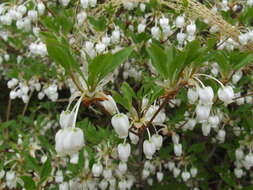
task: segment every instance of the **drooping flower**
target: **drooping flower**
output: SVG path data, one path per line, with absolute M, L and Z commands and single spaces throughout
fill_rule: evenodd
M 126 138 L 128 135 L 128 131 L 130 127 L 128 116 L 122 113 L 121 113 L 114 115 L 111 120 L 112 125 L 119 137 L 120 138 Z

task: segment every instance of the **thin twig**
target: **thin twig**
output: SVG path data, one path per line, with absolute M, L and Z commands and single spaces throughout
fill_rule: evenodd
M 35 90 L 31 90 L 29 96 L 28 102 L 26 103 L 22 112 L 22 116 L 25 116 L 26 111 L 28 107 L 30 100 L 34 91 Z
M 6 121 L 9 121 L 10 118 L 11 106 L 12 101 L 11 98 L 9 98 L 8 103 L 6 117 Z

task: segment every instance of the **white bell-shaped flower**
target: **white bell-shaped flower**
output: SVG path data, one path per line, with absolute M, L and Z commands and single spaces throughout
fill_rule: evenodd
M 124 162 L 120 162 L 118 166 L 118 170 L 122 173 L 120 174 L 124 174 L 127 170 L 127 164 Z
M 222 142 L 224 142 L 226 134 L 225 130 L 220 129 L 218 132 L 217 137 L 217 139 L 221 141 Z
M 156 150 L 156 146 L 154 142 L 151 140 L 145 140 L 143 144 L 143 151 L 147 159 L 152 159 L 152 157 L 154 154 Z
M 160 38 L 161 32 L 159 28 L 159 27 L 154 26 L 154 27 L 151 28 L 151 34 L 153 38 L 158 40 Z
M 187 92 L 187 96 L 190 104 L 194 104 L 198 98 L 198 91 L 196 89 L 190 88 L 189 88 Z
M 55 137 L 56 145 L 56 147 L 55 148 L 58 154 L 63 156 L 67 155 L 71 155 L 77 153 L 84 145 L 84 137 L 83 132 L 81 129 L 77 128 L 71 128 L 67 127 L 69 128 L 65 128 L 58 131 Z
M 196 108 L 196 111 L 197 119 L 199 122 L 203 122 L 207 120 L 209 117 L 211 109 L 211 106 L 210 105 L 206 105 L 198 104 Z
M 103 175 L 105 179 L 109 179 L 112 178 L 112 170 L 110 168 L 106 168 L 108 169 L 103 170 Z
M 211 125 L 209 123 L 205 122 L 203 123 L 202 124 L 202 129 L 201 127 L 202 131 L 202 132 L 204 136 L 208 136 L 210 134 L 211 130 Z
M 93 176 L 98 177 L 102 174 L 103 170 L 103 168 L 102 164 L 98 163 L 94 163 L 96 164 L 93 164 L 92 168 L 92 172 Z
M 179 168 L 175 167 L 173 169 L 173 175 L 175 178 L 178 177 L 181 171 Z
M 56 144 L 55 149 L 58 154 L 62 156 L 66 155 L 65 148 L 64 150 L 64 145 L 63 145 L 69 129 L 67 127 L 66 129 L 62 129 L 57 132 L 55 138 L 55 140 Z
M 64 146 L 65 151 L 70 155 L 75 153 L 79 151 L 84 145 L 84 136 L 83 131 L 79 128 L 71 128 L 65 137 L 63 144 Z
M 251 153 L 250 153 L 245 156 L 245 160 L 250 167 L 253 166 L 253 154 Z
M 66 182 L 59 184 L 59 190 L 69 190 L 69 184 Z
M 190 179 L 191 176 L 189 172 L 185 171 L 184 172 L 183 171 L 181 175 L 184 182 L 185 182 L 189 179 Z
M 98 184 L 98 185 L 101 190 L 106 190 L 108 186 L 108 181 L 104 179 Z
M 176 27 L 180 28 L 184 27 L 185 21 L 185 20 L 184 16 L 178 16 L 176 19 L 175 23 Z
M 163 137 L 161 135 L 155 134 L 154 135 L 153 134 L 151 138 L 153 143 L 155 144 L 156 150 L 158 150 L 162 147 L 163 141 Z
M 138 136 L 135 134 L 131 132 L 129 134 L 130 141 L 131 139 L 132 144 L 137 144 L 139 140 L 139 136 Z
M 175 167 L 175 162 L 171 161 L 168 162 L 168 167 L 171 172 Z
M 43 15 L 45 11 L 45 5 L 41 2 L 40 1 L 37 5 L 38 13 L 41 15 Z
M 200 98 L 200 102 L 203 104 L 208 105 L 213 103 L 213 99 L 214 95 L 213 89 L 209 86 L 201 88 L 198 89 L 198 93 Z
M 129 157 L 131 153 L 131 147 L 129 143 L 125 143 L 123 144 L 119 144 L 117 148 L 118 154 L 119 159 L 123 162 L 127 162 Z
M 227 104 L 231 103 L 233 100 L 234 96 L 234 92 L 232 87 L 230 86 L 225 86 L 227 87 L 220 88 L 218 91 L 218 95 L 219 99 L 226 103 Z
M 117 111 L 117 107 L 116 103 L 112 97 L 113 96 L 107 95 L 106 94 L 106 99 L 108 99 L 101 102 L 100 103 L 104 108 L 104 109 L 112 115 L 114 115 Z
M 174 144 L 174 152 L 176 156 L 181 156 L 182 154 L 182 144 Z
M 142 23 L 140 23 L 137 28 L 138 33 L 141 33 L 145 31 L 146 25 Z
M 179 136 L 177 133 L 173 133 L 172 136 L 172 140 L 173 144 L 179 144 L 180 137 Z
M 187 25 L 186 30 L 189 35 L 194 35 L 196 31 L 196 24 L 194 23 L 189 24 L 191 25 Z
M 235 168 L 234 171 L 234 173 L 237 178 L 241 178 L 243 175 L 243 170 L 240 168 Z
M 236 149 L 235 154 L 237 160 L 242 160 L 244 157 L 244 153 L 242 149 L 241 148 L 237 148 L 239 149 Z
M 190 169 L 191 176 L 194 177 L 196 176 L 198 172 L 197 168 L 194 167 Z
M 142 178 L 145 179 L 150 175 L 150 171 L 144 168 L 142 171 Z
M 86 9 L 87 7 L 88 9 L 89 1 L 90 0 L 82 0 L 80 1 L 82 8 Z
M 160 18 L 159 21 L 160 26 L 163 28 L 169 25 L 169 19 L 164 17 L 162 18 Z
M 121 180 L 120 182 L 119 180 L 118 186 L 119 190 L 126 190 L 127 188 L 127 184 L 126 180 Z
M 214 126 L 218 126 L 218 125 L 220 121 L 219 117 L 216 115 L 212 116 L 210 116 L 208 120 L 208 121 L 212 126 L 214 129 L 215 127 Z
M 145 114 L 145 119 L 148 121 L 150 121 L 155 113 L 156 113 L 159 108 L 159 106 L 152 105 L 152 107 L 151 105 Z M 155 124 L 159 124 L 164 123 L 166 119 L 166 115 L 164 111 L 165 110 L 163 110 L 159 112 L 153 120 L 152 123 Z
M 161 172 L 157 172 L 156 175 L 158 182 L 161 182 L 163 180 L 164 174 Z
M 244 73 L 240 70 L 236 72 L 235 73 L 232 77 L 232 83 L 235 84 L 242 78 L 243 74 Z
M 126 138 L 128 135 L 128 131 L 130 127 L 128 116 L 122 113 L 121 113 L 114 115 L 111 120 L 112 125 L 119 137 L 120 138 Z

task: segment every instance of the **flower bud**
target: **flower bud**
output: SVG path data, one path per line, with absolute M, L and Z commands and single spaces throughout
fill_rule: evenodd
M 99 163 L 95 164 L 93 164 L 92 168 L 92 172 L 93 176 L 98 177 L 102 174 L 103 170 L 103 166 Z
M 220 88 L 218 91 L 218 95 L 219 99 L 226 103 L 227 104 L 231 103 L 233 100 L 234 96 L 234 92 L 232 87 L 230 86 L 225 86 L 227 87 Z
M 126 144 L 119 144 L 117 148 L 118 152 L 119 159 L 123 162 L 127 162 L 128 158 L 130 155 L 131 151 L 131 147 L 129 143 L 124 143 Z
M 112 125 L 119 137 L 120 138 L 126 138 L 128 135 L 128 131 L 130 127 L 128 116 L 122 113 L 121 113 L 114 115 L 111 120 Z
M 71 112 L 67 110 L 68 111 L 62 111 L 60 115 L 60 125 L 62 128 L 73 127 L 74 123 L 73 124 L 74 120 L 74 112 Z
M 106 96 L 107 100 L 101 101 L 100 103 L 104 108 L 104 109 L 112 115 L 114 115 L 117 111 L 117 107 L 116 103 L 112 97 L 113 96 L 107 95 Z
M 243 72 L 240 70 L 236 72 L 235 73 L 232 77 L 232 81 L 234 85 L 235 84 L 242 78 Z
M 152 159 L 152 157 L 156 150 L 156 146 L 154 142 L 151 140 L 145 140 L 143 144 L 143 151 L 147 159 Z

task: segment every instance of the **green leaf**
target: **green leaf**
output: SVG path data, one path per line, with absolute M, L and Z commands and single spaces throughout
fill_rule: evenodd
M 244 55 L 244 57 L 237 63 L 233 64 L 233 69 L 235 70 L 239 70 L 239 69 L 244 67 L 250 64 L 252 64 L 253 60 L 253 54 L 248 54 Z
M 191 148 L 188 149 L 188 153 L 189 152 L 199 153 L 204 151 L 205 147 L 204 143 L 197 143 L 199 144 L 195 144 L 189 147 Z
M 41 177 L 40 183 L 44 182 L 51 174 L 52 169 L 51 162 L 51 161 L 52 160 L 48 159 L 47 160 L 42 167 L 40 173 L 40 179 Z
M 88 19 L 90 23 L 91 24 L 92 24 L 95 30 L 100 31 L 104 31 L 106 29 L 107 25 L 106 18 L 102 16 L 102 17 L 96 19 L 95 17 L 89 16 L 88 15 Z
M 225 52 L 226 51 L 217 51 L 214 55 L 214 59 L 216 60 L 220 67 L 222 76 L 225 78 L 227 78 L 232 68 L 229 62 L 229 60 Z
M 152 61 L 153 66 L 154 66 L 157 71 L 162 77 L 166 79 L 168 78 L 167 63 L 167 56 L 162 48 L 157 45 L 153 43 L 148 47 L 146 49 Z
M 40 168 L 38 163 L 36 159 L 31 156 L 27 153 L 25 153 L 24 157 L 26 162 L 25 163 L 26 167 L 29 169 L 33 170 L 38 171 L 39 169 Z
M 92 60 L 91 61 L 88 66 L 88 82 L 90 86 L 91 86 L 93 90 L 99 82 L 110 73 L 126 60 L 132 52 L 134 50 L 130 47 L 121 50 L 114 54 L 109 53 L 105 54 L 99 55 Z
M 24 184 L 24 188 L 27 190 L 32 190 L 36 189 L 36 185 L 35 182 L 34 182 L 32 177 L 30 176 L 21 176 L 20 178 L 23 180 Z
M 46 36 L 44 35 L 47 48 L 50 59 L 51 58 L 58 64 L 64 67 L 64 68 L 67 73 L 71 71 L 72 70 L 74 70 L 80 73 L 81 73 L 78 62 L 76 61 L 74 57 L 71 49 L 68 43 L 64 38 L 58 39 L 49 34 L 49 35 Z

